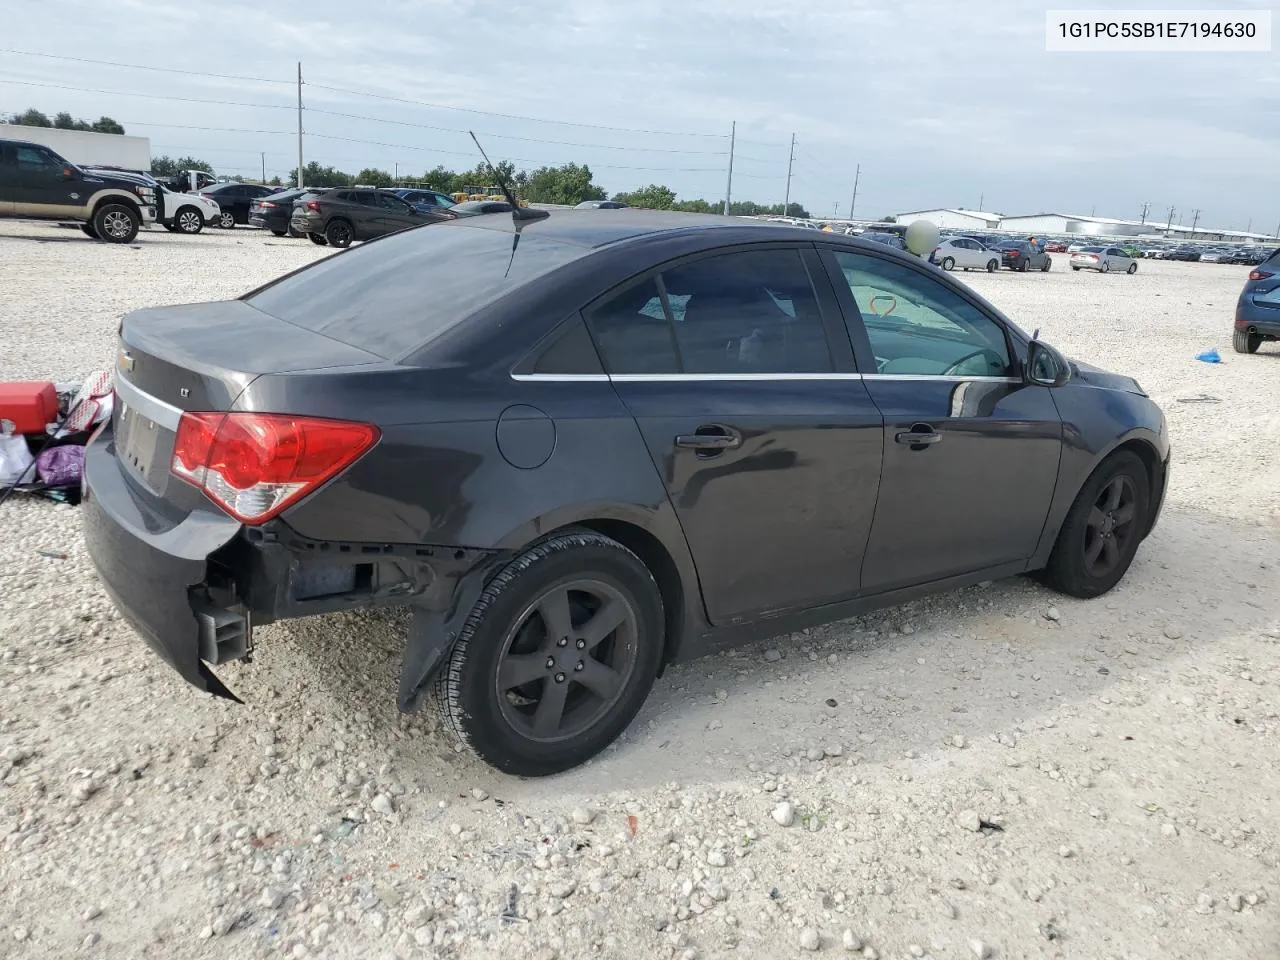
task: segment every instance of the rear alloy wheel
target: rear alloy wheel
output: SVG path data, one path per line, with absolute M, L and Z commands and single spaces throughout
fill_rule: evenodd
M 1130 451 L 1120 451 L 1105 460 L 1083 486 L 1067 515 L 1047 565 L 1040 575 L 1047 585 L 1060 592 L 1080 598 L 1096 597 L 1112 589 L 1126 573 L 1144 535 L 1149 509 L 1150 483 L 1146 468 L 1140 458 Z
M 105 203 L 94 212 L 93 225 L 96 234 L 100 239 L 113 243 L 131 243 L 136 237 L 141 226 L 141 219 L 136 210 L 123 204 L 113 203 Z
M 947 256 L 949 257 L 944 257 L 940 264 L 942 269 L 949 272 L 953 270 L 955 266 L 955 262 L 954 258 Z
M 1130 264 L 1126 271 L 1127 273 L 1131 275 L 1136 273 L 1138 269 L 1138 265 L 1136 262 Z
M 339 248 L 349 247 L 354 238 L 354 232 L 351 224 L 344 220 L 333 220 L 326 226 L 325 237 L 330 245 Z
M 1029 259 L 1024 258 L 1016 264 L 1016 269 L 1020 272 L 1027 272 L 1029 265 Z
M 1109 262 L 1105 260 L 1103 260 L 1098 268 L 1100 273 L 1108 273 L 1110 269 Z
M 1255 334 L 1251 334 L 1246 330 L 1237 329 L 1233 331 L 1233 349 L 1238 353 L 1242 353 L 1253 354 L 1258 350 L 1263 340 L 1262 336 Z
M 236 221 L 233 213 L 229 211 L 223 211 L 219 214 L 218 225 L 224 229 L 233 229 L 236 225 Z
M 462 630 L 448 662 L 437 681 L 435 702 L 441 718 L 474 753 L 501 771 L 520 776 L 542 776 L 558 773 L 583 763 L 614 741 L 639 711 L 654 681 L 663 651 L 664 622 L 661 596 L 650 572 L 636 555 L 618 542 L 588 530 L 572 530 L 537 543 L 503 569 L 486 587 Z
M 308 233 L 307 236 L 314 244 L 322 246 L 327 245 L 328 242 L 324 235 L 317 233 Z
M 989 273 L 995 273 L 999 268 L 999 263 L 996 259 L 992 259 L 988 261 L 986 268 Z
M 1051 268 L 1052 263 L 1051 258 L 1046 257 L 1043 265 L 1041 269 L 1042 272 L 1049 272 Z
M 174 221 L 177 230 L 185 234 L 193 235 L 198 234 L 202 231 L 204 224 L 204 216 L 196 207 L 187 206 L 179 209 Z

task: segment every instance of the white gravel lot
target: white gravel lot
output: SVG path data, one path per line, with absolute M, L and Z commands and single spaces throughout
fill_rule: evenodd
M 1230 316 L 1247 267 L 1144 262 L 1135 277 L 1071 273 L 1060 254 L 1051 274 L 969 274 L 966 279 L 1021 323 L 1080 359 L 1136 375 L 1169 413 L 1175 453 L 1169 501 L 1160 524 L 1117 591 L 1091 603 L 1055 596 L 1024 578 L 975 588 L 671 668 L 624 740 L 587 767 L 548 781 L 509 780 L 454 750 L 427 715 L 399 716 L 393 703 L 400 648 L 394 617 L 339 616 L 262 629 L 255 663 L 221 671 L 246 706 L 226 705 L 189 688 L 118 620 L 93 578 L 73 508 L 15 498 L 0 515 L 0 957 L 614 958 L 790 957 L 818 953 L 885 958 L 1271 958 L 1280 954 L 1280 745 L 1276 685 L 1280 680 L 1280 465 L 1280 352 L 1271 344 L 1251 358 L 1230 352 Z M 328 251 L 243 229 L 191 238 L 150 231 L 130 248 L 90 242 L 75 231 L 0 222 L 0 377 L 73 379 L 110 364 L 119 315 L 136 307 L 231 296 Z M 1215 345 L 1226 362 L 1207 366 L 1193 355 Z

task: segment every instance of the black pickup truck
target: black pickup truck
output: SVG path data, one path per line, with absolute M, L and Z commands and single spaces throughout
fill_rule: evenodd
M 156 190 L 136 176 L 102 170 L 86 170 L 68 161 L 46 146 L 21 140 L 0 140 L 0 218 L 13 218 L 79 222 L 83 231 L 91 237 L 115 243 L 131 243 L 143 225 L 156 221 Z

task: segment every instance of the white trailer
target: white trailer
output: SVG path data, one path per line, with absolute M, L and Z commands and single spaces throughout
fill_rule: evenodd
M 23 140 L 47 146 L 65 159 L 80 166 L 115 167 L 134 171 L 149 172 L 151 168 L 151 151 L 149 138 L 142 137 L 12 124 L 0 124 L 0 140 Z

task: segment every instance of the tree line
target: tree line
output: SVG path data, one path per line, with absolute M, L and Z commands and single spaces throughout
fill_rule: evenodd
M 107 116 L 103 116 L 92 122 L 75 118 L 68 112 L 59 112 L 51 119 L 41 111 L 31 108 L 22 113 L 0 118 L 0 122 L 19 125 L 124 135 L 126 130 L 119 122 Z

